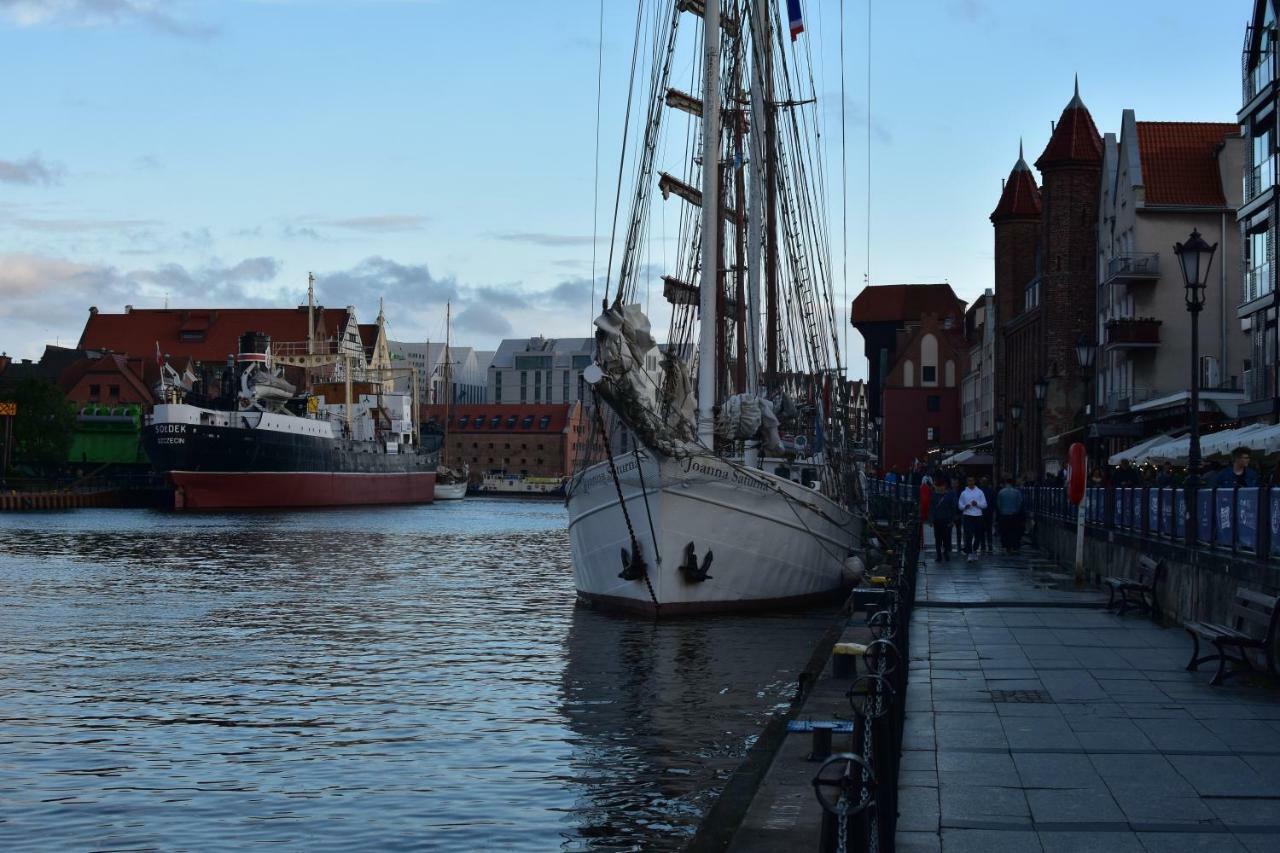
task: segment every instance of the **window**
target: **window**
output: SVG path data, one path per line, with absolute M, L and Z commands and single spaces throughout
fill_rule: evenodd
M 1024 294 L 1024 311 L 1030 310 L 1038 306 L 1040 301 L 1040 280 L 1037 276 L 1025 287 Z
M 458 419 L 458 424 L 459 428 L 467 428 L 469 421 L 469 415 L 461 415 Z
M 477 414 L 474 419 L 474 428 L 483 428 L 484 426 L 486 416 L 483 414 Z
M 536 371 L 534 375 L 535 382 L 534 393 L 534 402 L 541 402 L 542 398 L 542 371 Z
M 525 370 L 546 370 L 551 368 L 553 358 L 549 355 L 518 355 L 514 357 L 513 365 L 516 369 Z
M 501 424 L 501 420 L 502 420 L 500 415 L 495 415 L 492 419 L 490 423 L 490 429 L 497 429 Z
M 940 411 L 940 395 L 929 395 L 927 398 L 927 410 L 931 412 L 936 412 Z
M 539 429 L 545 430 L 549 427 L 551 419 L 551 415 L 543 415 L 539 423 Z
M 189 330 L 187 331 L 181 331 L 179 334 L 180 341 L 188 343 L 201 342 L 205 341 L 205 331 Z
M 929 426 L 931 427 L 927 427 L 927 441 L 933 442 L 937 440 L 937 435 L 935 427 Z
M 527 402 L 527 388 L 528 376 L 527 371 L 521 371 L 520 376 L 520 402 L 522 403 Z
M 570 371 L 565 369 L 562 373 L 562 402 L 569 402 L 570 376 Z
M 109 385 L 109 397 L 118 399 L 120 395 L 120 385 Z
M 528 429 L 532 428 L 534 417 L 533 415 L 527 415 L 522 419 L 521 426 L 524 429 Z
M 577 370 L 583 369 L 590 365 L 591 361 L 591 356 L 587 355 L 574 355 L 572 358 L 572 367 Z
M 921 368 L 921 380 L 922 384 L 936 384 L 937 378 L 937 370 L 936 365 L 923 365 Z
M 494 373 L 494 389 L 495 403 L 502 403 L 502 371 L 496 370 Z
M 517 422 L 517 415 L 511 415 L 507 418 L 506 425 L 506 429 L 511 429 L 515 427 Z
M 100 395 L 100 386 L 96 384 L 90 384 L 89 387 L 89 393 L 91 397 L 97 399 Z

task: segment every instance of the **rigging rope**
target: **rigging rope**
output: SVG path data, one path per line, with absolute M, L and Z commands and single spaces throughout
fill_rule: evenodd
M 599 243 L 598 236 L 599 187 L 600 171 L 600 144 L 603 66 L 603 44 L 604 0 L 600 0 L 599 7 L 597 68 L 597 88 L 595 134 L 593 202 L 592 257 L 592 295 L 589 319 L 594 319 L 596 311 L 596 303 L 595 299 L 598 274 L 597 263 Z

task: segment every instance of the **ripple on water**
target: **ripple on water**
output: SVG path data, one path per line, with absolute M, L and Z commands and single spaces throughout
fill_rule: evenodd
M 677 849 L 688 837 L 771 710 L 781 708 L 828 612 L 656 623 L 575 609 L 564 513 L 559 503 L 469 500 L 430 507 L 194 516 L 94 510 L 42 515 L 0 515 L 0 743 L 0 848 L 223 849 L 267 842 L 337 851 L 360 847 L 459 850 Z

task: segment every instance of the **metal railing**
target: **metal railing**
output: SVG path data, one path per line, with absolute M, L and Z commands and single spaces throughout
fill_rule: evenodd
M 1102 403 L 1108 412 L 1120 412 L 1127 411 L 1134 405 L 1154 399 L 1160 395 L 1157 389 L 1135 386 L 1107 392 Z
M 1248 303 L 1271 292 L 1273 288 L 1273 282 L 1271 274 L 1271 267 L 1269 263 L 1264 263 L 1256 267 L 1245 270 L 1243 278 L 1243 290 L 1242 297 L 1243 303 Z
M 1265 559 L 1280 559 L 1280 487 L 1242 487 L 1220 488 L 1209 486 L 1196 491 L 1197 527 L 1194 540 L 1197 546 L 1218 551 L 1250 555 Z M 1091 487 L 1086 490 L 1086 522 L 1088 526 L 1119 531 L 1151 539 L 1179 543 L 1187 542 L 1186 524 L 1189 518 L 1186 505 L 1186 489 L 1179 486 L 1162 487 L 1141 486 L 1137 487 Z M 1028 487 L 1023 489 L 1025 504 L 1031 513 L 1070 522 L 1076 519 L 1076 508 L 1068 502 L 1065 490 L 1057 487 Z
M 1159 277 L 1159 254 L 1152 252 L 1134 252 L 1115 256 L 1107 261 L 1107 281 L 1138 277 Z
M 1258 61 L 1252 68 L 1248 68 L 1248 43 L 1243 59 L 1242 91 L 1243 103 L 1247 103 L 1276 78 L 1276 54 L 1274 50 L 1266 50 L 1258 56 Z

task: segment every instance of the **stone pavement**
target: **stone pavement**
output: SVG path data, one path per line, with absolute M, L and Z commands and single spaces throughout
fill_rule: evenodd
M 1177 851 L 1280 851 L 1280 690 L 1235 678 L 1224 687 L 1209 687 L 1210 671 L 1184 672 L 1192 643 L 1182 629 L 1162 629 L 1140 615 L 1116 616 L 1101 609 L 1106 595 L 1077 591 L 1037 555 L 990 556 L 968 565 L 962 557 L 937 565 L 929 544 L 911 627 L 911 664 L 900 791 L 899 852 L 994 853 L 1173 853 Z

